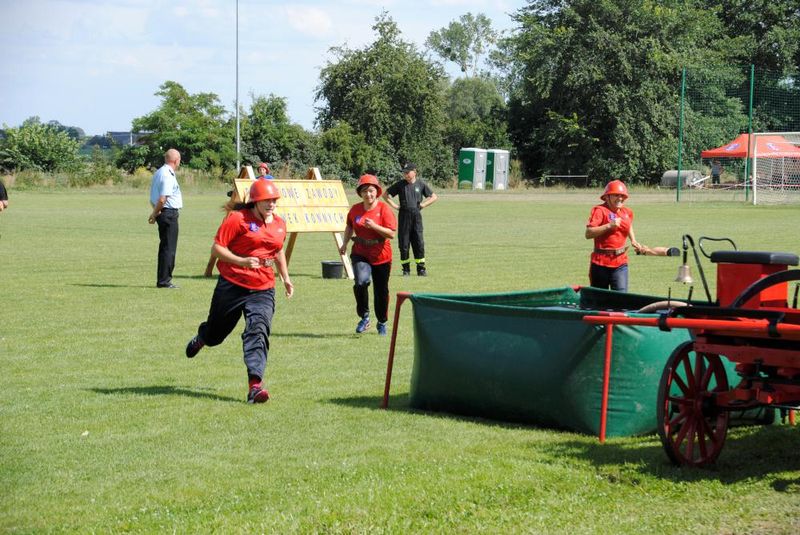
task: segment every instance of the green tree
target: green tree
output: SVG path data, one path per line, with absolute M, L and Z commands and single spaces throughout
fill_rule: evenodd
M 146 145 L 126 145 L 119 150 L 115 158 L 115 165 L 120 168 L 130 173 L 135 172 L 138 168 L 147 166 L 149 162 L 163 161 L 163 153 L 159 154 L 160 158 L 150 158 L 150 148 Z M 157 165 L 155 162 L 153 165 Z
M 59 131 L 64 131 L 72 139 L 79 141 L 83 140 L 86 136 L 84 130 L 78 127 L 62 125 L 59 121 L 51 120 L 47 124 L 53 127 Z
M 460 17 L 458 21 L 451 21 L 447 27 L 430 33 L 426 41 L 426 45 L 444 60 L 456 63 L 462 72 L 466 74 L 470 72 L 473 77 L 477 76 L 481 59 L 497 41 L 497 33 L 492 27 L 491 20 L 485 15 L 480 13 L 476 16 L 471 13 L 466 13 Z
M 163 165 L 163 155 L 170 147 L 180 151 L 182 156 L 182 164 L 196 169 L 229 168 L 234 167 L 236 160 L 233 124 L 223 106 L 219 104 L 218 95 L 210 93 L 189 94 L 181 85 L 173 81 L 166 81 L 155 94 L 163 99 L 159 108 L 147 115 L 133 119 L 132 131 L 148 133 L 141 140 L 148 148 L 146 157 L 148 165 L 155 167 Z
M 78 154 L 80 143 L 69 136 L 65 131 L 48 124 L 42 124 L 37 116 L 27 119 L 19 128 L 10 128 L 4 125 L 5 136 L 0 142 L 0 167 L 7 170 L 20 170 L 27 169 L 48 172 L 66 170 L 74 170 L 80 167 L 80 160 Z
M 401 163 L 412 159 L 420 166 L 425 177 L 442 182 L 450 179 L 453 169 L 443 141 L 445 77 L 442 68 L 426 60 L 414 45 L 401 41 L 396 23 L 384 12 L 377 19 L 373 29 L 377 34 L 377 40 L 362 50 L 351 50 L 345 47 L 330 49 L 336 60 L 328 62 L 321 72 L 316 98 L 322 105 L 318 108 L 317 124 L 325 131 L 340 123 L 347 123 L 357 135 L 362 135 L 372 153 L 359 155 L 352 161 L 365 162 L 365 167 L 357 169 L 355 175 L 367 171 L 377 172 L 384 181 L 398 175 Z
M 506 105 L 494 81 L 483 76 L 473 78 L 460 78 L 455 80 L 447 92 L 447 120 L 445 130 L 445 139 L 452 152 L 455 160 L 461 147 L 505 148 L 511 145 L 507 130 Z
M 681 67 L 689 62 L 704 65 L 718 62 L 726 45 L 722 25 L 713 13 L 692 2 L 632 2 L 625 0 L 533 0 L 514 16 L 521 28 L 506 44 L 513 59 L 511 97 L 509 103 L 509 132 L 528 174 L 535 176 L 550 173 L 585 173 L 598 182 L 615 176 L 629 181 L 654 180 L 675 165 L 678 125 L 678 94 Z M 725 95 L 719 95 L 720 102 L 725 105 Z
M 299 125 L 291 122 L 287 112 L 287 99 L 270 94 L 268 97 L 252 95 L 253 101 L 249 113 L 245 114 L 241 126 L 242 150 L 243 160 L 252 162 L 265 161 L 272 163 L 274 168 L 281 162 L 296 170 L 311 163 L 314 157 L 314 143 L 313 136 Z

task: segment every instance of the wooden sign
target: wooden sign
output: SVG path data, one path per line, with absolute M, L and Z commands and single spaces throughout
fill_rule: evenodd
M 341 181 L 335 180 L 322 180 L 318 168 L 310 168 L 306 180 L 271 180 L 279 189 L 281 197 L 278 199 L 275 213 L 286 222 L 288 241 L 284 250 L 288 265 L 299 233 L 308 232 L 332 232 L 338 253 L 341 259 L 348 277 L 353 280 L 354 276 L 349 256 L 339 254 L 339 249 L 343 243 L 343 233 L 346 227 L 346 221 L 350 206 Z M 251 166 L 245 166 L 241 170 L 238 178 L 234 179 L 234 186 L 231 195 L 231 203 L 248 203 L 250 188 L 255 180 Z M 211 256 L 205 272 L 206 277 L 212 275 L 215 259 Z
M 282 197 L 277 202 L 276 212 L 286 223 L 288 233 L 299 232 L 344 232 L 346 225 L 346 218 L 350 207 L 342 183 L 337 180 L 272 180 L 278 188 Z M 237 202 L 248 202 L 250 188 L 254 180 L 236 178 L 234 182 L 234 194 Z

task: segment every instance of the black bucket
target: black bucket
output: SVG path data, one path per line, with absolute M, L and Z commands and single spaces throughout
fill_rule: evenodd
M 342 261 L 322 261 L 322 277 L 325 279 L 337 279 L 343 278 L 344 271 L 344 267 Z

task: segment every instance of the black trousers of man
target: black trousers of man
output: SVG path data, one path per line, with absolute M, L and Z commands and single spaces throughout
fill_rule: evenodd
M 179 210 L 172 208 L 164 208 L 156 219 L 160 239 L 158 252 L 157 275 L 157 287 L 165 287 L 171 284 L 175 262 L 179 229 Z
M 404 272 L 410 272 L 410 267 L 409 246 L 411 246 L 417 266 L 418 273 L 425 270 L 425 260 L 422 216 L 420 210 L 410 210 L 402 209 L 399 211 L 398 232 L 398 242 L 401 258 L 401 264 Z

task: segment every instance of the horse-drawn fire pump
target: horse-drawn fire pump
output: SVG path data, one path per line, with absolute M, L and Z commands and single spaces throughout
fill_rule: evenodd
M 657 398 L 657 428 L 666 453 L 672 462 L 679 465 L 701 466 L 715 462 L 724 446 L 731 412 L 766 407 L 779 409 L 793 421 L 793 410 L 800 405 L 800 312 L 797 308 L 797 286 L 789 306 L 789 282 L 800 281 L 800 269 L 787 269 L 799 263 L 798 255 L 787 253 L 728 250 L 716 251 L 707 256 L 717 267 L 717 300 L 712 300 L 695 250 L 709 304 L 676 306 L 672 303 L 662 305 L 657 317 L 630 317 L 622 312 L 584 316 L 584 321 L 613 329 L 614 325 L 652 326 L 664 330 L 683 328 L 690 330 L 691 339 L 675 348 L 665 365 Z M 733 362 L 740 379 L 736 385 L 729 384 L 722 358 Z M 686 262 L 687 239 L 694 245 L 690 237 L 684 235 L 683 277 L 689 277 Z

